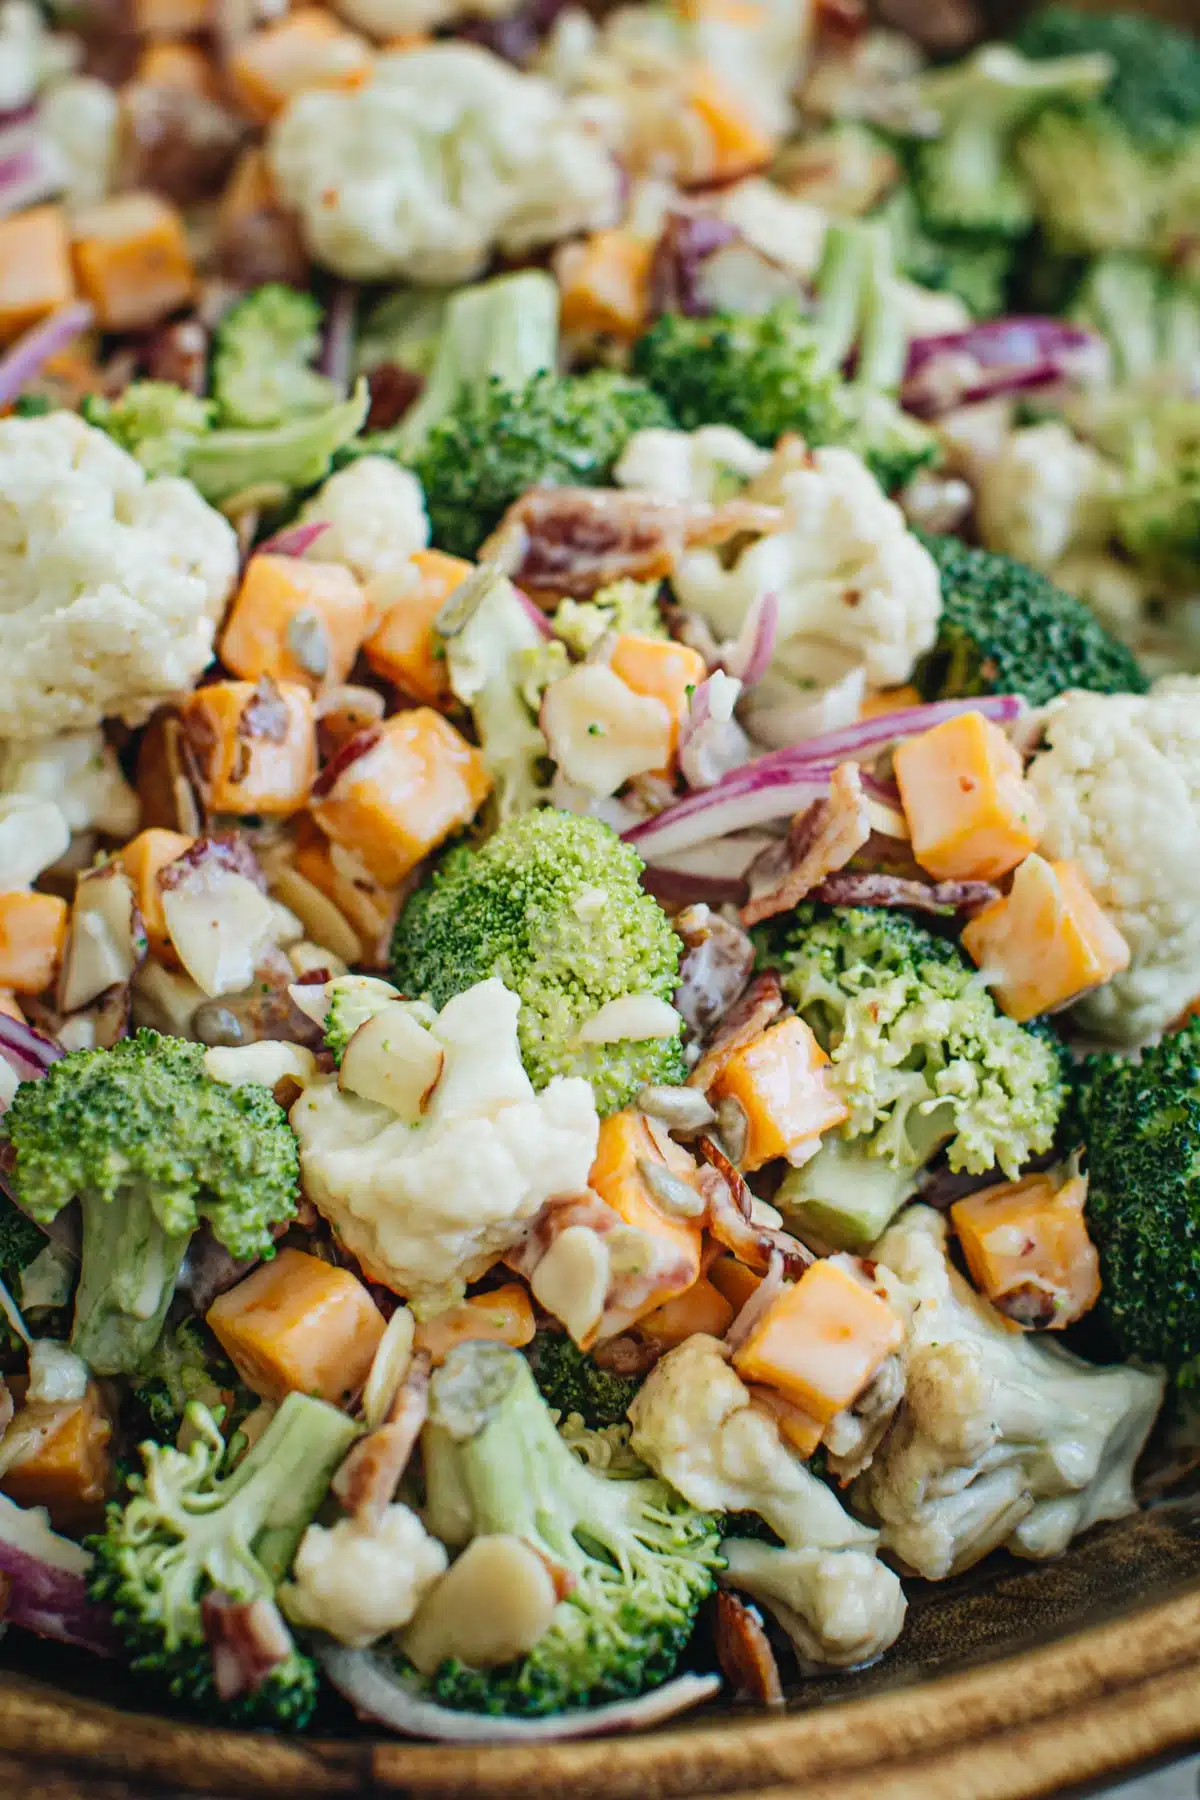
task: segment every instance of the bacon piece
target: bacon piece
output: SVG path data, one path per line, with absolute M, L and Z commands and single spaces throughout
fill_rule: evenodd
M 751 866 L 748 875 L 751 896 L 739 913 L 743 924 L 750 926 L 779 913 L 791 910 L 831 874 L 842 869 L 869 839 L 871 830 L 867 801 L 857 763 L 843 763 L 832 772 L 829 797 L 816 800 L 802 813 L 794 817 L 784 844 L 767 849 Z
M 284 1661 L 294 1648 L 294 1641 L 274 1601 L 262 1595 L 250 1602 L 241 1602 L 216 1589 L 204 1595 L 201 1604 L 202 1625 L 211 1653 L 215 1690 L 219 1700 L 228 1701 L 256 1692 L 278 1664 Z
M 947 881 L 933 884 L 887 874 L 866 872 L 838 872 L 824 879 L 812 891 L 813 897 L 826 904 L 902 908 L 938 915 L 961 913 L 970 916 L 999 898 L 999 889 L 986 881 Z
M 658 580 L 670 574 L 684 548 L 695 544 L 716 545 L 742 533 L 762 534 L 778 528 L 782 516 L 778 508 L 736 499 L 719 506 L 671 501 L 641 492 L 562 487 L 533 489 L 509 507 L 496 530 L 481 549 L 481 560 L 497 562 L 531 597 L 550 600 L 566 594 L 585 600 L 617 579 Z
M 685 945 L 674 1004 L 696 1036 L 703 1037 L 723 1018 L 745 990 L 753 970 L 755 954 L 753 945 L 746 933 L 704 904 L 689 905 L 674 918 L 672 926 Z
M 737 1696 L 743 1696 L 763 1706 L 777 1707 L 784 1703 L 784 1694 L 776 1660 L 759 1613 L 728 1590 L 721 1589 L 716 1598 L 715 1646 L 720 1667 Z
M 665 1352 L 663 1341 L 637 1335 L 620 1335 L 598 1345 L 592 1355 L 592 1359 L 598 1367 L 619 1376 L 638 1377 L 648 1374 Z
M 558 1237 L 571 1226 L 591 1230 L 601 1241 L 612 1238 L 613 1264 L 601 1314 L 592 1324 L 581 1347 L 591 1350 L 593 1344 L 619 1336 L 644 1316 L 650 1296 L 671 1286 L 678 1292 L 694 1272 L 680 1251 L 666 1239 L 628 1225 L 613 1208 L 589 1190 L 580 1194 L 551 1198 L 541 1210 L 523 1242 L 505 1255 L 505 1264 L 531 1282 L 542 1259 Z M 626 1254 L 620 1254 L 622 1238 Z
M 782 1254 L 776 1251 L 771 1254 L 767 1272 L 737 1314 L 725 1335 L 724 1342 L 731 1355 L 747 1340 L 761 1316 L 769 1308 L 784 1286 L 784 1266 Z
M 708 1227 L 713 1237 L 750 1269 L 765 1276 L 771 1272 L 773 1254 L 781 1257 L 784 1277 L 795 1280 L 816 1260 L 815 1254 L 786 1231 L 752 1223 L 753 1195 L 742 1177 L 711 1138 L 702 1135 L 697 1142 L 697 1150 L 708 1166 L 699 1173 L 699 1186 L 709 1206 Z
M 720 1021 L 701 1058 L 687 1077 L 687 1084 L 706 1092 L 716 1080 L 725 1064 L 734 1053 L 759 1037 L 783 1010 L 783 998 L 778 975 L 773 971 L 766 971 L 754 980 Z
M 384 1424 L 357 1442 L 342 1463 L 332 1483 L 334 1493 L 353 1517 L 376 1525 L 392 1501 L 415 1448 L 427 1416 L 431 1361 L 426 1351 L 414 1354 L 405 1378 L 394 1397 Z

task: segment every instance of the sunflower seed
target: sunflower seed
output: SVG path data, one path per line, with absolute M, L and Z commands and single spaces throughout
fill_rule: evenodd
M 638 1162 L 639 1172 L 659 1205 L 672 1216 L 689 1219 L 699 1217 L 706 1209 L 705 1199 L 692 1185 L 651 1159 L 641 1158 Z

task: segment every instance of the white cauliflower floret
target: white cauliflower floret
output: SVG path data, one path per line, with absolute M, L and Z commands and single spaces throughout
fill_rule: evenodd
M 293 1106 L 290 1119 L 299 1141 L 304 1189 L 368 1272 L 427 1311 L 446 1304 L 525 1234 L 529 1222 L 551 1196 L 584 1190 L 598 1142 L 598 1121 L 591 1086 L 581 1078 L 557 1078 L 535 1096 L 517 1046 L 518 999 L 494 978 L 452 998 L 428 1029 L 444 1052 L 443 1068 L 420 1122 L 412 1127 L 384 1107 L 341 1091 L 334 1076 L 310 1085 Z
M 618 204 L 618 172 L 602 142 L 544 80 L 518 72 L 486 50 L 462 43 L 443 43 L 378 58 L 371 82 L 354 91 L 309 90 L 295 97 L 272 128 L 268 151 L 282 200 L 299 214 L 310 251 L 317 260 L 347 277 L 372 280 L 408 279 L 427 284 L 462 282 L 480 273 L 497 249 L 513 257 L 612 221 Z
M 946 1219 L 928 1207 L 910 1207 L 871 1252 L 891 1302 L 908 1313 L 906 1394 L 891 1431 L 851 1491 L 856 1508 L 880 1525 L 882 1549 L 924 1578 L 939 1579 L 960 1572 L 1000 1545 L 1025 1558 L 1043 1558 L 1059 1554 L 1074 1536 L 1098 1521 L 1122 1517 L 1134 1509 L 1132 1470 L 1162 1401 L 1163 1379 L 1128 1367 L 1095 1368 L 1042 1338 L 1018 1332 L 970 1287 L 948 1259 Z
M 105 198 L 113 186 L 117 163 L 120 104 L 116 90 L 98 77 L 78 75 L 53 85 L 43 96 L 39 110 L 39 122 L 45 135 L 57 152 L 64 172 L 63 197 L 70 206 L 84 206 Z
M 1101 545 L 1107 536 L 1115 474 L 1093 448 L 1083 443 L 1060 421 L 1048 421 L 1012 432 L 998 454 L 981 469 L 975 492 L 980 536 L 987 547 L 1047 572 L 1070 550 Z
M 874 1558 L 875 1533 L 845 1513 L 836 1496 L 784 1442 L 775 1419 L 755 1405 L 717 1339 L 697 1334 L 669 1353 L 653 1369 L 629 1407 L 632 1450 L 693 1505 L 705 1511 L 755 1512 L 785 1541 L 783 1550 L 733 1538 L 722 1544 L 729 1566 L 722 1579 L 766 1604 L 792 1640 L 803 1666 L 854 1666 L 874 1659 L 894 1642 L 903 1625 L 906 1604 L 897 1576 Z
M 76 39 L 48 32 L 41 9 L 29 0 L 6 0 L 0 7 L 0 114 L 18 110 L 32 100 L 45 82 L 67 71 L 78 59 L 80 47 Z
M 322 1631 L 343 1644 L 361 1649 L 408 1624 L 424 1597 L 448 1567 L 447 1553 L 440 1541 L 429 1535 L 418 1517 L 406 1504 L 390 1504 L 376 1523 L 347 1518 L 328 1528 L 314 1524 L 307 1527 L 295 1556 L 290 1581 L 279 1590 L 282 1609 L 294 1624 Z
M 1045 857 L 1077 861 L 1091 890 L 1131 947 L 1130 967 L 1082 1000 L 1075 1012 L 1088 1031 L 1121 1045 L 1134 1045 L 1157 1035 L 1182 1013 L 1200 990 L 1200 677 L 1163 681 L 1147 696 L 1072 694 L 1055 703 L 1047 715 L 1043 733 L 1048 746 L 1031 764 L 1028 779 L 1045 821 L 1040 848 Z
M 43 417 L 0 419 L 0 607 L 4 652 L 0 675 L 0 737 L 27 739 L 90 728 L 111 715 L 138 724 L 164 699 L 190 688 L 211 659 L 214 633 L 238 574 L 237 542 L 232 528 L 184 479 L 153 478 L 104 434 L 61 410 Z
M 731 426 L 704 426 L 692 432 L 661 428 L 641 430 L 628 441 L 615 470 L 614 480 L 624 488 L 644 491 L 666 499 L 714 504 L 735 496 L 749 480 L 764 473 L 771 461 L 771 455 Z
M 63 735 L 31 746 L 18 744 L 0 745 L 0 794 L 54 803 L 61 811 L 71 834 L 97 830 L 113 837 L 128 838 L 136 832 L 141 812 L 137 795 L 125 779 L 115 753 L 99 729 Z
M 327 526 L 305 553 L 310 560 L 344 563 L 360 582 L 391 576 L 403 569 L 415 552 L 428 546 L 430 529 L 421 486 L 416 477 L 388 458 L 368 455 L 332 475 L 300 511 L 299 523 L 326 522 Z
M 729 568 L 718 549 L 695 549 L 682 556 L 671 582 L 682 605 L 701 614 L 720 638 L 735 638 L 754 599 L 770 591 L 777 596 L 780 616 L 773 672 L 800 679 L 810 674 L 815 654 L 840 651 L 848 662 L 863 662 L 871 686 L 890 686 L 907 682 L 919 657 L 933 645 L 942 606 L 938 570 L 922 544 L 908 531 L 902 511 L 887 498 L 861 460 L 845 448 L 821 448 L 812 453 L 805 466 L 783 468 L 774 493 L 760 480 L 754 497 L 783 506 L 784 528 L 754 541 Z
M 53 801 L 25 795 L 3 795 L 0 799 L 0 893 L 26 889 L 69 848 L 71 834 L 63 813 Z
M 377 39 L 428 34 L 458 18 L 468 15 L 475 18 L 503 18 L 517 11 L 523 0 L 337 0 L 337 10 L 353 26 Z

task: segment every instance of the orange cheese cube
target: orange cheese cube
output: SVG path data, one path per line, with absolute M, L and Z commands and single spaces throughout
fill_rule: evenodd
M 492 785 L 484 758 L 445 718 L 426 706 L 392 716 L 372 733 L 359 734 L 370 742 L 364 753 L 346 763 L 327 790 L 320 783 L 311 808 L 313 818 L 331 840 L 357 852 L 372 877 L 386 887 L 398 884 L 423 857 L 472 820 Z
M 74 284 L 65 211 L 58 205 L 40 205 L 0 220 L 0 343 L 8 342 L 74 297 Z
M 1130 950 L 1125 938 L 1097 903 L 1077 866 L 1070 861 L 1050 862 L 1033 853 L 1016 870 L 1009 893 L 992 903 L 967 924 L 962 936 L 963 945 L 979 967 L 986 970 L 992 992 L 1004 1011 L 1020 1022 L 1062 1007 L 1129 966 Z
M 564 246 L 555 263 L 561 291 L 560 317 L 564 332 L 599 333 L 630 339 L 639 335 L 647 323 L 649 308 L 649 284 L 654 245 L 625 231 L 616 229 L 594 233 L 580 242 Z
M 1024 1327 L 1063 1329 L 1094 1306 L 1101 1289 L 1098 1255 L 1088 1233 L 1085 1215 L 1086 1182 L 1077 1176 L 1056 1188 L 1050 1174 L 1038 1174 L 978 1192 L 955 1203 L 949 1211 L 974 1285 L 1007 1316 Z
M 81 291 L 94 306 L 99 324 L 107 330 L 128 330 L 152 326 L 186 303 L 193 296 L 195 277 L 183 220 L 175 206 L 148 191 L 121 194 L 76 211 L 73 227 L 73 252 L 76 274 Z
M 352 1273 L 294 1248 L 286 1248 L 214 1301 L 205 1318 L 247 1386 L 267 1400 L 281 1401 L 291 1390 L 314 1395 L 336 1405 L 345 1404 L 363 1387 L 385 1328 L 385 1319 L 365 1286 Z
M 681 643 L 627 632 L 617 638 L 610 657 L 610 667 L 635 693 L 660 700 L 671 715 L 671 755 L 676 751 L 680 725 L 687 711 L 690 693 L 707 677 L 707 665 L 699 652 Z
M 159 873 L 190 849 L 195 839 L 166 828 L 153 827 L 142 831 L 119 852 L 117 859 L 133 883 L 137 904 L 142 916 L 151 952 L 162 961 L 178 962 L 166 927 Z
M 707 1271 L 708 1278 L 712 1284 L 731 1304 L 736 1316 L 757 1289 L 763 1278 L 728 1253 L 722 1253 L 712 1262 Z
M 644 1113 L 629 1108 L 601 1120 L 596 1157 L 589 1176 L 589 1185 L 630 1227 L 667 1240 L 681 1257 L 679 1280 L 647 1297 L 646 1313 L 689 1290 L 699 1278 L 702 1252 L 702 1222 L 667 1213 L 656 1201 L 641 1165 L 646 1163 L 659 1166 L 694 1186 L 696 1167 L 688 1152 L 662 1134 L 652 1135 Z
M 137 35 L 161 39 L 176 39 L 208 31 L 212 26 L 211 0 L 133 0 L 133 24 Z
M 535 1319 L 529 1294 L 521 1284 L 513 1282 L 485 1293 L 476 1294 L 432 1317 L 418 1322 L 414 1336 L 414 1350 L 427 1352 L 435 1366 L 442 1364 L 451 1350 L 460 1343 L 481 1340 L 505 1343 L 518 1349 L 531 1342 L 535 1334 Z
M 976 711 L 956 715 L 898 746 L 892 758 L 916 861 L 938 880 L 995 879 L 1007 873 L 1035 848 L 1043 826 L 1037 803 L 1024 778 L 1022 758 L 1000 728 Z
M 39 1402 L 21 1408 L 11 1429 L 28 1449 L 19 1449 L 0 1479 L 0 1491 L 17 1504 L 26 1507 L 45 1506 L 55 1530 L 76 1535 L 100 1524 L 110 1483 L 112 1426 L 97 1383 L 90 1382 L 82 1399 L 58 1404 Z
M 785 1441 L 805 1459 L 810 1458 L 820 1444 L 827 1426 L 783 1396 L 777 1389 L 754 1384 L 747 1384 L 753 1404 L 773 1417 Z
M 307 688 L 295 683 L 274 684 L 268 680 L 257 684 L 246 681 L 218 682 L 196 690 L 182 705 L 181 718 L 211 810 L 238 815 L 287 815 L 305 805 L 316 773 L 316 745 L 312 698 Z
M 228 72 L 231 89 L 246 112 L 258 123 L 266 124 L 297 94 L 311 88 L 356 87 L 368 78 L 373 57 L 365 41 L 342 27 L 333 14 L 318 6 L 303 6 L 243 38 L 231 55 Z
M 24 1022 L 24 1013 L 11 990 L 0 990 L 0 1013 L 19 1022 Z
M 363 647 L 369 666 L 411 698 L 443 709 L 452 704 L 444 656 L 433 629 L 434 620 L 442 605 L 473 571 L 474 564 L 437 550 L 422 550 L 410 558 L 416 577 L 399 595 Z
M 879 690 L 865 696 L 859 710 L 859 718 L 864 721 L 923 704 L 921 697 L 915 688 L 909 685 Z
M 262 552 L 250 558 L 219 643 L 221 660 L 237 675 L 254 682 L 267 675 L 277 681 L 301 683 L 315 693 L 346 681 L 369 623 L 369 606 L 360 585 L 346 566 Z
M 705 180 L 729 181 L 754 172 L 765 166 L 775 154 L 775 140 L 761 129 L 743 100 L 708 64 L 700 63 L 691 69 L 687 89 L 687 105 L 704 126 L 710 145 L 708 165 L 703 174 Z
M 745 1381 L 773 1388 L 824 1425 L 859 1396 L 886 1358 L 903 1344 L 904 1325 L 886 1301 L 838 1259 L 821 1259 L 810 1266 L 796 1283 L 784 1288 L 734 1355 L 734 1366 Z
M 16 891 L 0 894 L 0 986 L 20 994 L 35 995 L 41 993 L 55 979 L 65 943 L 69 905 L 60 897 L 36 892 Z
M 209 99 L 217 100 L 219 93 L 217 75 L 213 65 L 197 45 L 174 38 L 149 43 L 141 53 L 134 74 L 136 83 L 181 90 Z
M 758 1038 L 726 1059 L 709 1094 L 715 1100 L 733 1098 L 745 1109 L 748 1127 L 747 1143 L 740 1167 L 750 1173 L 779 1156 L 801 1164 L 810 1158 L 822 1133 L 845 1121 L 849 1111 L 834 1092 L 824 1072 L 830 1061 L 806 1023 L 795 1015 L 771 1026 Z
M 721 1339 L 735 1318 L 735 1309 L 727 1297 L 710 1281 L 701 1277 L 687 1291 L 662 1305 L 640 1320 L 639 1329 L 653 1336 L 669 1348 L 682 1343 L 692 1335 L 703 1334 Z

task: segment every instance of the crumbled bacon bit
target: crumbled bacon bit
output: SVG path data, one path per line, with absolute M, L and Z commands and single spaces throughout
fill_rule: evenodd
M 351 1516 L 377 1523 L 391 1502 L 415 1448 L 428 1413 L 428 1394 L 431 1364 L 427 1352 L 416 1353 L 394 1398 L 384 1424 L 358 1441 L 348 1453 L 332 1482 L 334 1492 Z
M 753 944 L 745 932 L 702 903 L 684 908 L 673 920 L 673 928 L 686 946 L 679 969 L 679 984 L 674 1003 L 692 1032 L 703 1038 L 740 998 L 753 971 L 755 956 Z
M 687 1085 L 707 1092 L 719 1075 L 725 1064 L 734 1053 L 760 1036 L 782 1011 L 784 1003 L 778 975 L 773 971 L 766 971 L 755 979 L 723 1017 L 699 1060 L 687 1078 Z
M 764 1706 L 780 1707 L 784 1702 L 783 1689 L 776 1660 L 759 1613 L 728 1590 L 721 1589 L 716 1598 L 715 1645 L 720 1668 L 737 1696 L 744 1697 Z
M 370 431 L 390 429 L 400 421 L 419 397 L 425 384 L 422 376 L 394 362 L 383 362 L 370 369 L 367 378 L 370 401 L 364 429 Z
M 216 1589 L 206 1594 L 201 1601 L 202 1627 L 211 1652 L 215 1692 L 221 1701 L 230 1701 L 258 1690 L 273 1670 L 294 1650 L 294 1641 L 274 1601 L 262 1595 L 250 1602 L 241 1602 Z
M 708 1227 L 713 1237 L 749 1268 L 765 1276 L 770 1271 L 773 1254 L 782 1257 L 784 1275 L 795 1280 L 817 1259 L 809 1249 L 783 1230 L 751 1223 L 753 1197 L 743 1178 L 711 1138 L 702 1135 L 697 1142 L 697 1150 L 708 1166 L 700 1172 L 699 1186 L 708 1203 Z
M 845 866 L 870 837 L 871 827 L 858 764 L 844 762 L 832 772 L 829 797 L 816 800 L 806 810 L 793 818 L 786 841 L 780 846 L 772 846 L 753 862 L 749 871 L 750 898 L 739 914 L 747 927 L 793 908 L 827 877 Z
M 999 889 L 985 881 L 947 881 L 934 884 L 881 873 L 861 872 L 838 872 L 824 879 L 811 890 L 814 898 L 825 904 L 903 908 L 938 915 L 963 914 L 972 915 L 999 897 Z

